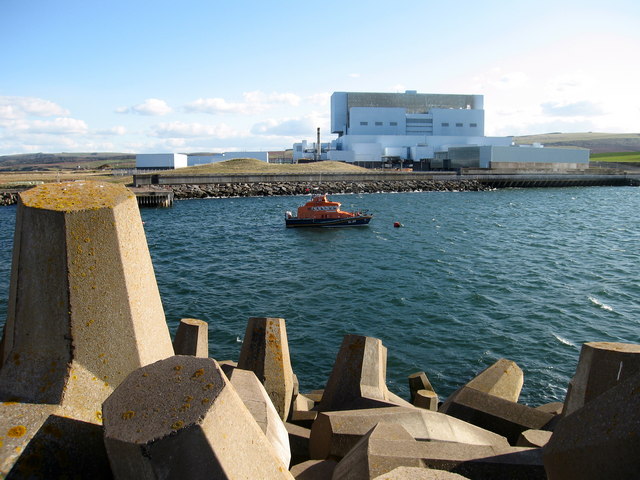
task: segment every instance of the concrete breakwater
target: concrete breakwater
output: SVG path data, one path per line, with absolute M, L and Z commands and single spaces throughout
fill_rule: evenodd
M 338 181 L 316 182 L 281 182 L 269 183 L 265 182 L 247 183 L 230 183 L 170 185 L 176 199 L 222 197 L 276 196 L 281 195 L 301 195 L 319 192 L 331 194 L 350 193 L 406 192 L 427 191 L 484 191 L 492 188 L 476 180 L 403 180 L 397 181 L 385 180 L 383 181 L 364 181 L 356 182 Z
M 411 398 L 399 398 L 386 385 L 387 349 L 378 338 L 345 334 L 325 386 L 317 391 L 300 392 L 290 356 L 285 318 L 249 318 L 237 361 L 209 359 L 208 323 L 197 319 L 182 319 L 172 341 L 166 323 L 135 198 L 124 186 L 87 182 L 39 186 L 19 196 L 8 314 L 0 348 L 0 478 L 235 478 L 377 479 L 381 478 L 500 479 L 636 478 L 640 467 L 640 345 L 602 342 L 584 343 L 564 402 L 531 407 L 518 402 L 525 376 L 519 366 L 506 358 L 497 361 L 464 383 L 442 403 L 424 370 L 407 375 Z

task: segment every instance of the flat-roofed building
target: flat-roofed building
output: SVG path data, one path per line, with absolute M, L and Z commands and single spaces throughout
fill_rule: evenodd
M 410 90 L 403 93 L 334 92 L 331 98 L 331 131 L 339 136 L 329 144 L 322 144 L 320 159 L 348 162 L 370 167 L 413 165 L 414 169 L 451 168 L 511 168 L 516 164 L 520 168 L 532 167 L 539 168 L 570 169 L 588 166 L 588 150 L 531 148 L 527 150 L 513 146 L 513 137 L 488 137 L 484 135 L 484 103 L 482 95 L 434 94 L 422 94 Z M 294 143 L 294 161 L 317 158 L 317 144 Z M 471 147 L 470 153 L 458 150 Z

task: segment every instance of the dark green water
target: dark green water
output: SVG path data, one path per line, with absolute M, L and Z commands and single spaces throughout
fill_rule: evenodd
M 141 210 L 167 319 L 173 332 L 181 317 L 203 318 L 210 324 L 210 354 L 215 358 L 237 360 L 247 319 L 252 316 L 270 316 L 286 318 L 292 363 L 304 391 L 324 386 L 344 334 L 351 333 L 379 337 L 388 349 L 387 383 L 392 391 L 407 396 L 406 376 L 423 369 L 442 398 L 501 356 L 516 361 L 526 373 L 522 401 L 532 405 L 564 399 L 567 383 L 574 372 L 581 344 L 588 341 L 640 342 L 640 283 L 637 275 L 640 238 L 640 189 L 631 187 L 588 187 L 557 189 L 521 189 L 486 192 L 384 194 L 333 196 L 347 209 L 368 209 L 376 215 L 369 227 L 356 229 L 285 229 L 283 215 L 305 201 L 305 197 L 240 198 L 180 201 L 171 209 Z M 5 321 L 15 207 L 0 208 L 0 322 Z M 403 222 L 404 228 L 393 228 L 393 221 Z

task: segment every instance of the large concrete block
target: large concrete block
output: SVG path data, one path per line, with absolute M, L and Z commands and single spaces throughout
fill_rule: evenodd
M 199 357 L 207 358 L 209 354 L 208 335 L 208 323 L 202 320 L 187 318 L 182 318 L 176 332 L 173 344 L 174 351 L 176 355 L 191 355 Z
M 188 356 L 175 356 L 139 369 L 130 374 L 105 402 L 103 407 L 105 443 L 113 473 L 116 478 L 154 479 L 159 478 L 224 478 L 228 479 L 251 478 L 292 478 L 287 469 L 227 378 L 214 360 Z
M 2 402 L 0 406 L 0 478 L 14 479 L 33 478 L 76 478 L 111 479 L 112 475 L 104 445 L 102 427 L 96 424 L 73 419 L 55 414 L 60 408 L 54 405 Z
M 411 406 L 407 402 L 390 393 L 386 386 L 386 372 L 387 350 L 379 339 L 356 335 L 345 335 L 331 374 L 324 390 L 321 401 L 318 406 L 318 411 L 329 411 L 362 409 L 395 406 Z
M 389 425 L 380 423 L 364 436 L 338 464 L 334 472 L 333 479 L 371 479 L 402 466 L 415 468 L 420 467 L 442 470 L 447 470 L 473 478 L 507 479 L 520 478 L 546 478 L 539 449 L 525 449 L 513 447 L 459 444 L 439 441 L 427 442 L 415 441 L 401 425 Z
M 310 460 L 309 449 L 310 429 L 287 422 L 286 421 L 285 426 L 289 436 L 289 442 L 291 453 L 291 465 L 295 465 Z
M 440 408 L 440 412 L 489 430 L 507 438 L 511 445 L 515 445 L 521 433 L 530 429 L 543 429 L 554 419 L 554 415 L 520 404 L 467 387 L 463 387 L 453 394 Z
M 468 480 L 468 478 L 454 473 L 440 470 L 429 469 L 417 467 L 398 467 L 391 471 L 374 478 L 373 480 Z
M 515 362 L 503 358 L 486 368 L 464 386 L 499 397 L 512 402 L 517 402 L 523 385 L 524 379 L 523 372 Z
M 380 422 L 361 438 L 336 466 L 332 480 L 369 480 L 401 466 L 414 467 L 422 467 L 423 465 L 420 458 L 407 458 L 400 450 L 406 449 L 406 442 L 417 442 L 402 425 Z M 376 440 L 383 440 L 385 447 L 384 452 L 377 449 Z
M 403 426 L 415 439 L 429 441 L 458 442 L 479 445 L 491 445 L 508 446 L 507 440 L 501 436 L 447 415 L 422 409 L 401 407 L 391 407 L 387 408 L 364 409 L 349 411 L 325 412 L 319 414 L 311 429 L 310 452 L 312 459 L 341 458 L 370 430 L 379 422 L 391 423 Z
M 296 480 L 326 480 L 331 478 L 337 462 L 334 460 L 328 459 L 330 460 L 309 460 L 296 465 L 291 468 L 290 472 Z
M 291 452 L 289 440 L 289 435 L 284 423 L 279 416 L 268 395 L 264 387 L 252 371 L 226 367 L 224 371 L 227 377 L 244 403 L 274 448 L 284 465 L 289 466 L 291 459 Z
M 411 459 L 419 458 L 426 468 L 447 471 L 461 475 L 466 478 L 473 479 L 508 480 L 519 479 L 534 479 L 547 480 L 542 460 L 541 449 L 534 449 L 515 447 L 505 447 L 478 445 L 459 444 L 448 442 L 402 442 L 402 446 L 395 444 L 395 451 L 404 458 Z M 389 442 L 380 440 L 375 442 L 374 448 L 383 455 Z
M 640 371 L 585 404 L 582 408 L 560 420 L 544 450 L 544 463 L 549 479 L 579 479 L 583 480 L 598 479 L 636 479 L 640 475 Z
M 293 372 L 290 359 L 285 320 L 281 318 L 254 318 L 249 318 L 238 363 L 239 368 L 253 371 L 264 386 L 281 418 L 285 421 L 289 413 L 293 395 Z
M 628 378 L 640 370 L 640 345 L 636 344 L 605 342 L 590 342 L 583 344 L 575 374 L 571 382 L 564 404 L 563 414 L 568 416 L 599 395 Z
M 3 365 L 0 371 L 0 400 L 61 405 L 63 415 L 88 422 L 99 423 L 101 404 L 126 375 L 138 367 L 172 355 L 173 350 L 135 197 L 128 189 L 120 185 L 92 182 L 41 185 L 21 194 L 17 210 L 7 318 L 3 342 Z
M 552 435 L 552 432 L 548 431 L 540 430 L 527 430 L 521 433 L 515 445 L 520 447 L 543 448 L 548 442 Z

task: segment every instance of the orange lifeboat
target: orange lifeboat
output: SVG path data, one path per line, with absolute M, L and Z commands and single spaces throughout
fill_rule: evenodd
M 291 212 L 287 212 L 285 216 L 286 227 L 333 227 L 356 226 L 367 226 L 373 216 L 365 212 L 351 212 L 340 210 L 341 203 L 329 200 L 326 194 L 319 195 L 315 195 L 305 204 L 297 208 L 297 216 L 293 216 Z

